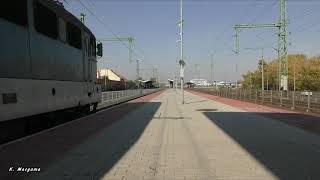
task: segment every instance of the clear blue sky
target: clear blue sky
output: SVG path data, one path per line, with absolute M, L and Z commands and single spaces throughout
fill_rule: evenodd
M 258 59 L 260 55 L 259 51 L 248 51 L 243 48 L 266 47 L 265 58 L 269 61 L 278 55 L 270 47 L 277 47 L 277 29 L 244 29 L 241 33 L 241 48 L 239 56 L 234 55 L 235 43 L 233 25 L 240 23 L 274 23 L 278 20 L 279 8 L 279 0 L 184 0 L 185 42 L 186 79 L 196 78 L 200 68 L 200 77 L 210 80 L 210 53 L 214 51 L 214 72 L 215 80 L 233 81 L 240 78 L 242 73 L 256 68 Z M 136 56 L 143 57 L 142 68 L 146 69 L 151 68 L 151 63 L 159 68 L 160 78 L 164 80 L 171 78 L 179 71 L 177 61 L 179 53 L 179 47 L 176 41 L 179 37 L 179 29 L 177 25 L 179 18 L 179 0 L 65 0 L 69 4 L 64 3 L 66 9 L 78 17 L 81 11 L 86 14 L 86 24 L 98 38 L 105 37 L 112 37 L 110 29 L 119 36 L 132 36 L 136 39 L 135 44 Z M 320 1 L 316 0 L 288 0 L 289 34 L 289 54 L 302 53 L 312 56 L 320 54 L 320 15 L 319 11 Z M 135 78 L 137 64 L 128 62 L 128 50 L 119 42 L 104 42 L 104 57 L 99 60 L 98 68 L 107 67 L 113 68 L 131 79 Z M 108 29 L 86 10 L 79 2 L 80 1 L 108 25 Z M 152 70 L 142 70 L 143 78 L 151 78 Z M 197 70 L 195 64 L 200 64 Z M 238 71 L 236 74 L 236 63 Z

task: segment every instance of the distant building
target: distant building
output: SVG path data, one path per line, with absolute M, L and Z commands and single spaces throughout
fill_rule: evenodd
M 225 86 L 225 82 L 223 81 L 219 81 L 221 82 L 217 82 L 216 85 L 217 86 Z
M 233 87 L 232 88 L 236 87 L 236 83 L 234 82 L 229 82 L 219 81 L 221 82 L 218 82 L 214 85 L 218 86 L 229 87 Z
M 97 79 L 102 79 L 107 78 L 108 80 L 117 81 L 121 81 L 121 77 L 111 69 L 101 69 L 97 71 Z
M 174 88 L 174 80 L 168 79 L 169 85 L 170 88 Z
M 99 83 L 101 84 L 102 88 L 103 91 L 122 90 L 127 89 L 127 85 L 128 79 L 119 73 L 111 69 L 101 69 L 97 71 L 97 78 Z
M 211 83 L 207 83 L 209 82 L 205 79 L 193 79 L 189 81 L 191 82 L 189 83 L 192 83 L 196 86 L 206 86 L 204 87 L 208 86 L 211 86 Z
M 191 82 L 188 82 L 184 84 L 189 88 L 193 88 L 195 85 L 195 84 Z

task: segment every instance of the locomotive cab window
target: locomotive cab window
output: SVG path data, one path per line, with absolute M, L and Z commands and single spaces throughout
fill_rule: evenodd
M 23 26 L 27 26 L 28 22 L 27 17 L 27 1 L 25 0 L 10 0 L 3 2 L 0 7 L 0 18 L 4 19 L 15 24 Z
M 91 56 L 96 56 L 96 42 L 95 38 L 91 36 L 90 38 L 90 42 Z
M 81 49 L 82 47 L 82 43 L 81 39 L 82 41 L 81 34 L 81 29 L 76 26 L 73 24 L 69 22 L 67 24 L 67 40 L 70 45 L 76 48 Z
M 59 18 L 59 38 L 62 42 L 66 42 L 67 37 L 66 32 L 66 22 L 63 20 L 65 19 Z
M 57 39 L 58 33 L 58 26 L 57 17 L 55 13 L 52 10 L 38 2 L 37 0 L 34 5 L 34 17 L 35 29 L 40 33 L 54 39 Z

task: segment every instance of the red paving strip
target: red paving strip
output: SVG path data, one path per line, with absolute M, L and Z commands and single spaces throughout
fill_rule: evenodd
M 89 137 L 93 136 L 109 126 L 113 123 L 119 120 L 140 106 L 148 102 L 162 93 L 164 91 L 160 91 L 125 103 L 113 108 L 104 110 L 90 116 L 79 119 L 59 127 L 51 129 L 45 132 L 0 147 L 0 179 L 14 179 L 25 178 L 26 173 L 8 173 L 8 169 L 13 165 L 15 169 L 20 166 L 27 167 L 39 167 L 44 169 L 53 161 L 60 158 L 67 152 L 71 150 L 76 146 L 86 141 Z M 28 173 L 30 176 L 32 173 Z
M 200 92 L 192 91 L 188 90 L 189 92 L 202 97 L 216 101 L 224 104 L 239 108 L 248 112 L 255 112 L 259 113 L 259 112 L 263 113 L 264 112 L 268 113 L 272 112 L 277 113 L 291 113 L 296 114 L 297 112 L 292 111 L 288 110 L 275 108 L 258 104 L 256 104 L 248 102 L 232 99 L 226 98 L 221 97 L 208 94 Z
M 293 111 L 277 108 L 267 106 L 238 100 L 225 98 L 204 93 L 188 90 L 190 93 L 209 99 L 234 107 L 241 109 L 245 111 L 259 114 L 269 118 L 283 122 L 289 125 L 297 127 L 305 130 L 311 132 L 315 133 L 320 135 L 320 118 L 316 116 L 309 115 Z

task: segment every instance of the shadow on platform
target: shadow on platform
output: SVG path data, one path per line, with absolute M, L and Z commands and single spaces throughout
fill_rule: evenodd
M 51 179 L 99 179 L 113 167 L 124 155 L 139 138 L 150 121 L 151 121 L 161 104 L 160 102 L 129 102 L 118 107 L 109 109 L 72 122 L 32 137 L 27 140 L 20 141 L 15 143 L 0 147 L 0 179 Z M 31 172 L 27 173 L 15 172 L 7 172 L 10 167 L 16 169 L 19 167 L 40 167 L 42 172 Z M 130 118 L 131 112 L 141 110 L 140 106 L 145 113 L 137 118 Z
M 238 112 L 203 112 L 209 119 L 242 147 L 271 172 L 280 179 L 288 180 L 315 179 L 320 179 L 319 163 L 320 161 L 320 147 L 316 146 L 320 140 L 320 136 L 303 132 L 298 129 L 289 127 L 286 125 L 280 124 L 274 120 L 285 122 L 287 125 L 300 120 L 303 118 L 307 121 L 313 121 L 312 115 L 309 117 L 304 115 L 277 113 L 260 113 Z M 261 118 L 261 116 L 266 117 L 268 118 Z

